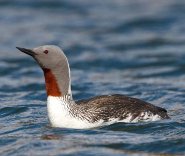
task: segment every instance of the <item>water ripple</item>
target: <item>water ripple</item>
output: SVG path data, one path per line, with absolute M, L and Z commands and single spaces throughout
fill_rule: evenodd
M 0 5 L 1 34 L 0 57 L 0 101 L 1 105 L 0 110 L 0 155 L 111 155 L 134 155 L 185 155 L 185 111 L 184 106 L 185 100 L 184 96 L 185 90 L 185 72 L 184 61 L 185 57 L 184 48 L 185 38 L 184 36 L 185 24 L 184 20 L 185 16 L 184 0 L 173 0 L 163 1 L 159 0 L 151 1 L 144 0 L 136 1 L 123 1 L 117 0 L 113 1 L 109 0 L 105 1 L 65 0 L 64 1 L 54 0 L 27 1 L 21 0 L 1 0 Z M 17 51 L 16 46 L 31 48 L 44 44 L 55 44 L 62 47 L 68 58 L 71 67 L 73 95 L 76 100 L 91 97 L 97 95 L 118 93 L 127 95 L 142 99 L 164 108 L 168 110 L 171 119 L 157 122 L 147 123 L 136 123 L 132 124 L 120 123 L 95 129 L 85 130 L 79 130 L 50 127 L 47 116 L 45 85 L 42 71 L 36 64 L 34 60 Z

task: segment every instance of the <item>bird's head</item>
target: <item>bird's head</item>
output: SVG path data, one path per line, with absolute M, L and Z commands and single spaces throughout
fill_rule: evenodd
M 50 45 L 45 45 L 43 46 L 42 46 L 31 49 L 16 47 L 18 49 L 22 52 L 27 54 L 33 57 L 38 63 L 41 67 L 43 69 L 51 69 L 51 70 L 55 68 L 59 65 L 60 67 L 62 64 L 62 62 L 66 62 L 67 59 L 63 52 L 58 46 Z

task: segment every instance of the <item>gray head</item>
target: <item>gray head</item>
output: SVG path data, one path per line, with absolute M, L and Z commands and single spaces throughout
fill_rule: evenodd
M 38 63 L 42 69 L 43 69 L 46 83 L 46 88 L 48 95 L 55 96 L 59 96 L 71 94 L 70 74 L 70 71 L 68 61 L 65 55 L 62 50 L 58 47 L 53 45 L 43 45 L 45 46 L 36 47 L 38 48 L 29 49 L 17 47 L 20 51 L 25 53 L 33 57 Z
M 61 66 L 63 64 L 67 61 L 67 59 L 63 52 L 58 46 L 52 45 L 46 45 L 38 47 L 31 49 L 29 49 L 17 47 L 16 48 L 25 53 L 33 57 L 38 63 L 41 67 L 42 68 L 51 69 L 51 70 L 55 68 L 59 65 Z

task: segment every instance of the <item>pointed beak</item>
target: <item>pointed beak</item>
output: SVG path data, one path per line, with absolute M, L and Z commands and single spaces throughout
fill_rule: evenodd
M 37 55 L 36 54 L 33 50 L 24 48 L 16 47 L 16 48 L 22 52 L 27 54 L 33 57 L 33 56 Z

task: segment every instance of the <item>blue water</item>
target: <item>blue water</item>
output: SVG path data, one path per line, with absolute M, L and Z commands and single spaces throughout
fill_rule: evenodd
M 130 155 L 135 156 L 142 155 L 146 156 L 151 155 L 167 154 L 172 155 L 185 155 L 185 0 L 157 0 L 153 1 L 145 0 L 132 1 L 120 0 L 93 1 L 79 0 L 42 0 L 38 1 L 30 0 L 0 0 L 0 7 L 0 115 L 0 155 L 79 155 L 86 156 L 95 155 L 99 156 L 105 155 L 109 156 Z M 33 59 L 19 52 L 15 47 L 17 46 L 31 48 L 45 44 L 54 44 L 62 47 L 68 58 L 71 67 L 72 77 L 72 88 L 74 96 L 76 100 L 104 94 L 108 94 L 119 93 L 142 99 L 156 105 L 167 109 L 171 118 L 172 119 L 156 122 L 129 124 L 117 124 L 101 128 L 86 130 L 79 130 L 56 128 L 50 127 L 47 117 L 46 108 L 46 99 L 45 86 L 42 72 Z

